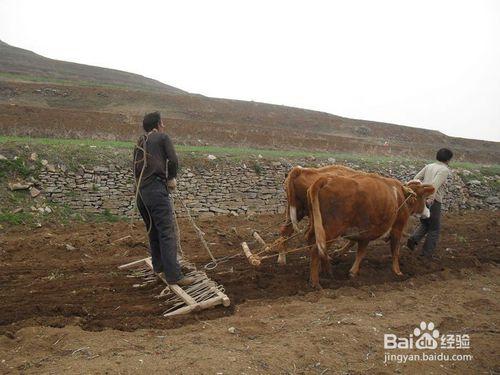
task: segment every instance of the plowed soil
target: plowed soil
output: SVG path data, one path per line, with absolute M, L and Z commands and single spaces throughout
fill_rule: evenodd
M 131 373 L 157 371 L 165 373 L 384 373 L 425 371 L 429 373 L 490 373 L 500 371 L 500 363 L 496 354 L 499 347 L 499 235 L 500 214 L 493 212 L 468 212 L 463 214 L 446 214 L 436 261 L 424 261 L 406 248 L 402 249 L 401 268 L 405 276 L 399 279 L 390 272 L 390 250 L 386 244 L 376 242 L 371 245 L 358 278 L 349 280 L 348 271 L 356 254 L 350 253 L 333 259 L 334 276 L 321 278 L 323 291 L 314 291 L 308 285 L 308 256 L 304 253 L 289 254 L 286 267 L 277 266 L 274 259 L 265 260 L 261 268 L 252 268 L 241 255 L 228 259 L 207 274 L 224 286 L 232 304 L 229 308 L 219 307 L 183 317 L 165 318 L 160 314 L 166 309 L 161 300 L 153 298 L 164 288 L 160 284 L 139 288 L 132 286 L 141 281 L 116 268 L 120 265 L 148 255 L 145 233 L 142 223 L 77 223 L 33 229 L 10 227 L 0 239 L 0 368 L 2 372 L 63 373 Z M 395 333 L 406 337 L 422 320 L 433 321 L 442 333 L 468 333 L 471 337 L 472 361 L 413 362 L 384 364 L 383 333 Z M 251 239 L 251 229 L 258 229 L 269 242 L 276 238 L 276 227 L 282 216 L 257 216 L 252 218 L 222 217 L 199 223 L 217 258 L 240 253 L 240 241 Z M 181 220 L 182 246 L 187 257 L 201 269 L 210 260 L 189 223 Z M 251 247 L 256 251 L 258 245 L 249 241 Z M 229 327 L 235 327 L 235 333 L 228 332 Z M 299 246 L 300 239 L 290 246 Z

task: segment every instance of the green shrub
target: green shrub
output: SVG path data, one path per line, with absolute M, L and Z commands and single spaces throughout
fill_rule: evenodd
M 29 213 L 23 212 L 16 213 L 8 212 L 0 212 L 0 223 L 6 223 L 14 225 L 18 225 L 27 223 L 27 222 L 31 221 L 32 217 L 33 216 Z
M 253 164 L 252 162 L 252 167 L 255 172 L 257 175 L 261 175 L 263 171 L 262 167 L 258 162 L 254 162 Z
M 0 179 L 6 178 L 9 175 L 15 176 L 19 176 L 25 178 L 31 175 L 33 173 L 26 164 L 20 159 L 14 160 L 0 160 Z

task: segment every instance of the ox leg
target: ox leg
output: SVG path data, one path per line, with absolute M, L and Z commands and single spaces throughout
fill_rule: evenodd
M 285 237 L 283 237 L 281 238 L 282 242 L 279 246 L 279 252 L 278 259 L 277 261 L 278 265 L 282 266 L 286 265 L 286 256 L 287 246 L 287 242 Z
M 321 286 L 319 282 L 320 257 L 318 248 L 316 246 L 312 248 L 311 253 L 310 275 L 310 283 L 313 288 L 317 289 L 321 289 Z
M 286 264 L 286 253 L 284 252 L 280 252 L 278 256 L 278 258 L 277 263 L 281 266 L 287 265 Z
M 329 255 L 327 254 L 326 253 L 324 257 L 321 257 L 321 271 L 326 273 L 329 277 L 332 277 L 333 276 L 331 264 L 331 259 Z
M 400 247 L 401 232 L 395 231 L 394 230 L 391 234 L 390 238 L 391 244 L 390 242 L 391 247 L 392 259 L 392 269 L 395 274 L 399 276 L 403 276 L 403 274 L 400 269 L 399 263 Z
M 358 240 L 358 247 L 355 261 L 349 272 L 349 276 L 352 278 L 356 277 L 359 274 L 360 264 L 364 257 L 366 253 L 367 246 L 369 241 L 364 240 L 360 240 L 359 242 Z
M 282 242 L 279 246 L 279 253 L 277 263 L 281 266 L 287 265 L 286 264 L 286 259 L 287 243 L 286 239 L 293 234 L 293 228 L 292 224 L 289 222 L 287 223 L 286 223 L 280 227 L 280 233 Z

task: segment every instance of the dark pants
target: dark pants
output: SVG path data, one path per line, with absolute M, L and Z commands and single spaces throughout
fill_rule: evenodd
M 430 256 L 434 253 L 439 237 L 440 226 L 441 208 L 441 203 L 435 200 L 430 207 L 430 217 L 426 219 L 421 219 L 419 227 L 416 230 L 409 238 L 416 246 L 421 240 L 426 236 L 422 251 L 423 256 Z
M 138 208 L 149 232 L 149 241 L 153 267 L 155 272 L 164 272 L 167 282 L 173 283 L 179 280 L 183 277 L 179 263 L 177 259 L 177 245 L 172 206 L 170 201 L 169 194 L 164 182 L 160 178 L 155 178 L 145 186 L 141 188 L 137 203 Z

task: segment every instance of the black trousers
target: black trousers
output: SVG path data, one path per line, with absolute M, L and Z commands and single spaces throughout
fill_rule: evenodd
M 137 204 L 140 213 L 149 231 L 149 241 L 153 267 L 155 272 L 164 272 L 167 282 L 174 283 L 183 277 L 180 265 L 177 258 L 177 244 L 172 207 L 168 191 L 164 182 L 159 178 L 155 178 L 145 186 L 140 188 Z
M 410 236 L 410 240 L 417 244 L 425 237 L 425 241 L 422 250 L 422 254 L 429 256 L 433 254 L 437 245 L 439 237 L 440 226 L 441 210 L 441 203 L 435 200 L 430 207 L 430 217 L 426 219 L 421 219 L 420 224 L 413 234 Z

